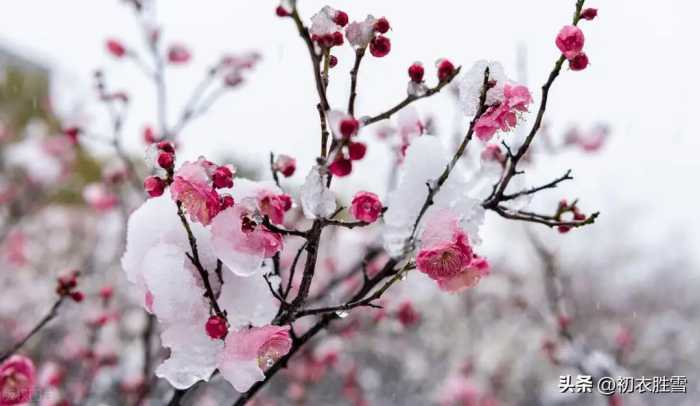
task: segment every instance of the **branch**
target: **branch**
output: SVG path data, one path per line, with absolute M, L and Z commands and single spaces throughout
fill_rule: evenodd
M 545 189 L 556 188 L 558 184 L 564 181 L 574 179 L 570 175 L 572 171 L 569 169 L 565 174 L 558 178 L 546 184 L 536 187 L 528 189 L 512 194 L 504 194 L 501 201 L 506 201 L 515 199 L 522 196 L 534 194 Z
M 316 53 L 314 44 L 310 37 L 308 29 L 304 25 L 301 19 L 296 4 L 295 0 L 292 4 L 292 9 L 291 16 L 296 26 L 298 32 L 304 41 L 307 47 L 312 64 L 315 82 L 321 106 L 324 111 L 330 110 L 330 107 L 327 98 L 324 84 L 320 69 L 321 57 Z
M 265 373 L 265 378 L 261 381 L 256 382 L 248 391 L 244 393 L 234 402 L 233 406 L 240 406 L 244 405 L 251 400 L 254 395 L 267 384 L 274 375 L 286 366 L 291 357 L 303 347 L 308 341 L 325 328 L 334 320 L 340 318 L 334 313 L 322 315 L 320 320 L 316 323 L 303 335 L 293 342 L 292 347 L 289 352 L 274 363 Z M 360 289 L 353 297 L 351 301 L 359 300 L 366 295 L 369 291 L 386 277 L 394 273 L 394 268 L 397 262 L 393 259 L 390 259 L 380 272 Z
M 60 296 L 50 309 L 50 310 L 39 322 L 36 326 L 32 328 L 28 334 L 0 356 L 0 362 L 4 361 L 11 356 L 22 347 L 25 345 L 28 340 L 38 332 L 49 322 L 56 317 L 58 310 L 62 304 L 65 299 L 65 296 Z
M 309 234 L 309 231 L 302 231 L 291 229 L 284 229 L 277 226 L 271 223 L 268 215 L 263 217 L 262 225 L 270 231 L 276 233 L 283 235 L 296 236 L 300 237 L 307 238 Z
M 461 66 L 456 68 L 452 75 L 447 78 L 436 86 L 427 90 L 425 94 L 418 96 L 409 95 L 402 101 L 393 107 L 382 113 L 364 120 L 363 122 L 365 126 L 367 126 L 383 120 L 388 119 L 394 114 L 410 104 L 418 100 L 429 97 L 439 92 L 457 76 L 461 70 Z
M 592 214 L 584 220 L 576 221 L 562 221 L 558 220 L 554 217 L 520 210 L 515 211 L 501 205 L 499 205 L 491 209 L 502 217 L 513 220 L 525 221 L 528 222 L 542 224 L 552 228 L 561 226 L 575 228 L 591 224 L 595 222 L 600 213 L 596 212 Z
M 208 272 L 201 263 L 198 253 L 197 243 L 188 221 L 182 207 L 182 203 L 177 201 L 178 215 L 187 233 L 188 239 L 192 253 L 188 253 L 186 254 L 199 273 L 205 288 L 205 295 L 209 300 L 211 308 L 213 309 L 217 316 L 227 320 L 226 315 L 218 305 L 215 294 L 211 285 Z
M 535 136 L 540 129 L 546 108 L 550 89 L 553 83 L 560 73 L 562 66 L 566 59 L 562 54 L 556 62 L 546 82 L 542 87 L 542 97 L 535 121 L 531 129 L 524 142 L 515 154 L 510 157 L 505 173 L 495 188 L 491 196 L 486 199 L 482 206 L 487 209 L 495 209 L 503 199 L 505 191 L 511 179 L 517 172 L 517 165 L 527 152 Z M 577 25 L 580 19 L 580 15 L 584 0 L 578 0 L 577 2 L 573 20 L 573 25 Z
M 473 136 L 475 124 L 487 108 L 486 103 L 486 96 L 489 86 L 488 86 L 490 71 L 488 67 L 484 70 L 484 77 L 481 90 L 478 109 L 471 121 L 468 129 L 462 142 L 455 153 L 451 161 L 434 184 L 428 184 L 429 191 L 425 201 L 414 223 L 410 239 L 411 241 L 415 239 L 415 234 L 418 228 L 418 225 L 430 206 L 434 203 L 434 197 L 447 180 L 451 172 L 461 158 Z
M 355 103 L 357 95 L 357 86 L 358 76 L 360 65 L 365 54 L 367 48 L 360 48 L 356 50 L 355 56 L 355 60 L 354 65 L 350 73 L 351 79 L 351 87 L 349 99 L 348 104 L 348 114 L 354 117 L 355 109 Z
M 292 263 L 290 267 L 290 271 L 287 286 L 282 297 L 286 299 L 291 289 L 292 284 L 295 273 L 296 267 L 301 255 L 306 247 L 307 243 L 305 242 L 300 248 L 297 252 Z

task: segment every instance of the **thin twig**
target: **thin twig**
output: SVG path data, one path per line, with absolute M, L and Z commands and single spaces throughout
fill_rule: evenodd
M 60 296 L 52 306 L 49 311 L 24 337 L 19 341 L 13 345 L 10 349 L 3 353 L 0 357 L 0 362 L 4 361 L 25 345 L 28 340 L 38 332 L 49 322 L 56 317 L 59 309 L 65 299 L 65 296 Z
M 363 123 L 367 126 L 383 120 L 388 119 L 393 115 L 410 104 L 418 100 L 429 97 L 439 92 L 457 76 L 461 70 L 461 66 L 455 69 L 451 75 L 434 87 L 427 90 L 424 94 L 419 96 L 409 95 L 402 101 L 393 107 L 382 113 L 376 115 L 364 120 Z

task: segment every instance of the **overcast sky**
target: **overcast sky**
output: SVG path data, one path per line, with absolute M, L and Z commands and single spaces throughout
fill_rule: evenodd
M 591 66 L 584 72 L 566 72 L 555 82 L 547 119 L 559 131 L 572 122 L 587 126 L 606 121 L 613 128 L 613 139 L 597 157 L 568 153 L 540 169 L 550 179 L 569 167 L 574 168 L 576 179 L 550 199 L 570 192 L 583 199 L 583 206 L 602 210 L 601 230 L 627 224 L 632 230 L 645 229 L 644 240 L 658 240 L 677 233 L 687 233 L 683 240 L 697 242 L 698 161 L 696 155 L 699 145 L 696 122 L 700 89 L 696 20 L 700 14 L 700 3 L 694 1 L 588 0 L 588 5 L 600 8 L 597 20 L 582 23 Z M 206 68 L 223 53 L 250 50 L 262 52 L 264 59 L 245 86 L 222 99 L 207 116 L 182 133 L 188 156 L 219 154 L 223 149 L 251 161 L 264 162 L 270 150 L 292 154 L 304 160 L 296 177 L 300 181 L 318 147 L 318 123 L 315 109 L 316 97 L 305 48 L 295 33 L 292 22 L 274 17 L 274 0 L 160 0 L 157 14 L 163 25 L 165 42 L 180 41 L 194 49 L 194 61 L 189 66 L 172 68 L 168 76 L 172 118 Z M 348 11 L 351 20 L 363 18 L 368 13 L 387 16 L 392 25 L 392 52 L 384 59 L 368 58 L 361 71 L 358 115 L 375 114 L 405 97 L 406 67 L 418 59 L 430 65 L 438 57 L 448 57 L 467 68 L 478 59 L 500 60 L 511 77 L 516 77 L 517 46 L 526 48 L 528 81 L 535 96 L 559 53 L 553 43 L 559 28 L 570 21 L 574 0 L 427 1 L 407 0 L 339 0 L 329 5 Z M 140 44 L 140 34 L 130 9 L 116 0 L 5 0 L 0 15 L 0 44 L 46 64 L 55 71 L 57 109 L 66 113 L 79 106 L 95 128 L 104 128 L 104 112 L 95 104 L 91 89 L 91 73 L 97 66 L 104 69 L 111 84 L 128 89 L 133 95 L 132 111 L 126 126 L 131 150 L 138 153 L 140 127 L 155 122 L 153 88 L 133 65 L 112 60 L 104 51 L 104 39 L 115 36 L 128 44 Z M 346 46 L 337 55 L 341 62 L 332 72 L 330 98 L 332 105 L 344 106 L 348 91 L 347 76 L 352 64 L 352 51 Z M 374 178 L 366 187 L 379 188 L 376 174 L 387 156 L 385 148 L 371 144 L 368 158 L 351 182 Z M 448 129 L 454 118 L 450 96 L 442 96 L 417 104 L 421 113 L 435 113 L 441 128 Z M 327 2 L 299 0 L 299 8 L 307 19 Z M 434 78 L 434 71 L 429 68 L 427 77 Z

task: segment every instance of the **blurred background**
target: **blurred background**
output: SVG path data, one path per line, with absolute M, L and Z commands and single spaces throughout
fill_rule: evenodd
M 595 224 L 563 234 L 545 227 L 503 221 L 490 213 L 482 230 L 482 253 L 492 260 L 493 275 L 469 293 L 447 297 L 425 281 L 412 277 L 388 299 L 385 316 L 354 315 L 315 346 L 262 397 L 271 404 L 476 405 L 582 405 L 595 404 L 696 405 L 700 400 L 698 321 L 700 218 L 695 213 L 698 197 L 697 125 L 700 62 L 695 21 L 700 9 L 698 2 L 629 0 L 599 3 L 589 0 L 586 6 L 599 8 L 598 18 L 585 24 L 586 50 L 592 64 L 583 72 L 564 71 L 553 87 L 545 123 L 528 161 L 526 185 L 541 185 L 572 168 L 574 179 L 534 197 L 531 209 L 552 213 L 561 199 L 577 200 L 584 212 L 602 212 Z M 130 297 L 117 260 L 122 253 L 124 217 L 143 197 L 111 178 L 123 174 L 123 164 L 111 143 L 115 116 L 95 88 L 95 71 L 112 93 L 125 92 L 129 100 L 123 116 L 119 152 L 146 174 L 144 129 L 159 127 L 155 87 L 137 64 L 110 57 L 104 42 L 113 37 L 140 54 L 149 54 L 132 7 L 119 0 L 23 1 L 6 1 L 0 13 L 0 199 L 2 206 L 2 278 L 5 293 L 0 300 L 3 347 L 22 335 L 51 307 L 55 276 L 69 268 L 87 269 L 86 289 L 93 306 L 72 305 L 47 333 L 28 347 L 41 369 L 59 368 L 67 378 L 53 389 L 76 404 L 124 404 L 138 398 L 144 328 L 150 323 Z M 275 17 L 276 1 L 162 1 L 149 10 L 149 19 L 158 23 L 163 44 L 181 43 L 193 53 L 190 63 L 168 67 L 166 116 L 174 122 L 209 68 L 229 53 L 259 52 L 261 59 L 241 84 L 215 95 L 217 101 L 178 134 L 178 159 L 207 158 L 235 163 L 243 174 L 267 180 L 269 152 L 293 155 L 299 164 L 295 175 L 284 182 L 292 191 L 301 184 L 319 149 L 316 96 L 307 53 L 291 22 Z M 527 84 L 538 102 L 539 90 L 558 55 L 553 37 L 570 20 L 574 1 L 415 2 L 360 0 L 330 4 L 360 21 L 368 13 L 390 19 L 392 50 L 386 58 L 365 60 L 359 77 L 358 116 L 377 114 L 405 97 L 408 65 L 419 60 L 427 66 L 426 77 L 434 81 L 433 61 L 444 56 L 467 69 L 478 59 L 499 60 L 510 77 Z M 687 376 L 688 395 L 625 395 L 619 398 L 559 393 L 559 376 L 580 374 L 577 364 L 597 376 Z M 360 188 L 385 196 L 395 168 L 395 146 L 371 128 L 360 135 L 369 146 L 367 156 L 352 175 L 334 187 L 346 202 Z M 450 147 L 468 125 L 452 90 L 414 104 L 418 119 Z M 330 104 L 343 106 L 347 97 L 354 52 L 347 46 L 334 53 L 340 62 L 331 71 Z M 193 395 L 192 404 L 229 404 L 233 389 L 216 382 Z M 338 236 L 326 254 L 330 263 L 347 242 L 366 248 L 365 235 Z M 298 0 L 305 22 L 327 2 Z M 107 285 L 116 288 L 118 299 L 104 309 L 98 292 Z M 88 130 L 77 146 L 61 134 L 73 126 Z M 159 381 L 151 402 L 158 405 L 168 395 L 168 386 Z M 101 340 L 70 326 L 74 322 L 92 332 L 104 329 Z M 100 327 L 98 320 L 107 313 L 114 322 Z M 92 350 L 90 367 L 77 360 Z M 80 373 L 95 378 L 88 386 Z M 110 367 L 95 375 L 97 365 Z

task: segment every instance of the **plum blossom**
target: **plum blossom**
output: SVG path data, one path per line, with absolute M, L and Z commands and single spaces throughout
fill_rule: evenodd
M 336 201 L 334 193 L 326 187 L 326 176 L 322 176 L 323 168 L 319 166 L 314 166 L 308 174 L 304 183 L 301 188 L 300 195 L 301 204 L 304 215 L 310 219 L 324 218 L 330 216 L 336 209 Z
M 25 404 L 31 401 L 36 383 L 36 376 L 34 364 L 29 358 L 18 355 L 13 355 L 0 364 L 0 406 L 5 406 L 21 404 Z
M 286 194 L 276 194 L 266 190 L 261 190 L 258 194 L 258 207 L 261 214 L 269 217 L 271 222 L 275 224 L 282 224 L 284 220 L 284 216 L 287 211 L 291 209 L 292 205 L 292 201 L 290 196 Z
M 568 60 L 578 55 L 582 51 L 585 41 L 584 35 L 581 29 L 572 25 L 567 25 L 561 29 L 557 36 L 555 41 L 556 45 L 562 53 Z
M 382 212 L 383 206 L 377 195 L 372 192 L 364 192 L 359 192 L 353 197 L 350 209 L 350 212 L 355 219 L 368 223 L 374 223 Z
M 221 188 L 221 192 L 230 192 L 231 196 L 237 203 L 232 207 L 227 208 L 215 217 L 211 224 L 212 240 L 214 252 L 225 265 L 238 275 L 243 276 L 259 273 L 264 259 L 272 256 L 282 249 L 282 236 L 268 230 L 261 224 L 263 216 L 269 216 L 272 223 L 282 224 L 285 212 L 292 206 L 291 198 L 284 194 L 273 182 L 256 182 L 245 179 L 238 179 L 235 188 L 229 190 Z
M 281 154 L 278 155 L 273 164 L 273 170 L 278 171 L 282 173 L 284 177 L 289 177 L 293 175 L 296 170 L 296 160 L 288 155 Z
M 507 80 L 504 69 L 499 62 L 479 60 L 463 76 L 459 84 L 459 96 L 465 116 L 473 116 L 477 113 L 479 105 L 479 100 L 484 80 L 484 73 L 486 68 L 489 67 L 489 80 L 495 82 L 489 89 L 486 94 L 486 105 L 491 106 L 499 104 L 503 99 L 503 93 L 505 84 Z
M 190 249 L 186 233 L 176 215 L 177 207 L 171 199 L 164 196 L 147 200 L 129 217 L 126 250 L 122 258 L 122 265 L 128 280 L 137 288 L 137 294 L 144 298 L 144 306 L 156 316 L 161 326 L 161 339 L 164 346 L 170 348 L 170 357 L 156 369 L 156 375 L 167 379 L 175 388 L 184 389 L 201 380 L 208 380 L 216 367 L 218 354 L 223 350 L 223 341 L 211 339 L 204 328 L 210 316 L 208 303 L 204 296 L 203 284 L 197 271 L 186 256 Z M 219 286 L 213 278 L 214 290 L 220 290 L 218 300 L 220 307 L 228 313 L 231 327 L 252 325 L 259 326 L 269 324 L 275 314 L 277 305 L 262 276 L 239 277 L 224 265 L 223 280 L 225 285 Z M 199 223 L 191 223 L 191 229 L 197 240 L 200 261 L 206 269 L 213 270 L 218 265 L 212 244 L 212 234 Z
M 237 331 L 231 331 L 226 338 L 224 350 L 218 357 L 218 367 L 223 377 L 234 386 L 237 391 L 245 392 L 256 382 L 265 379 L 264 370 L 272 366 L 274 362 L 288 353 L 292 345 L 288 326 L 275 326 L 269 325 L 263 327 L 243 328 Z
M 252 212 L 241 205 L 236 205 L 221 212 L 214 220 L 211 227 L 213 249 L 220 260 L 238 275 L 246 276 L 259 272 L 264 259 L 271 257 L 282 249 L 282 237 L 278 234 L 270 231 L 250 217 Z
M 90 183 L 83 190 L 83 198 L 85 202 L 98 212 L 104 212 L 109 210 L 116 206 L 119 200 L 117 196 L 108 189 L 104 183 Z
M 530 103 L 532 102 L 532 98 L 527 87 L 521 85 L 506 83 L 503 89 L 503 99 L 500 104 L 489 107 L 479 118 L 474 127 L 474 132 L 478 138 L 484 141 L 489 141 L 498 130 L 508 132 L 516 126 L 518 119 L 518 113 L 526 112 Z
M 211 184 L 211 174 L 215 167 L 212 163 L 201 157 L 197 162 L 186 162 L 175 172 L 173 182 L 170 189 L 172 197 L 175 201 L 181 202 L 186 209 L 192 221 L 207 225 L 211 222 L 212 218 L 218 214 L 220 206 L 218 194 Z

